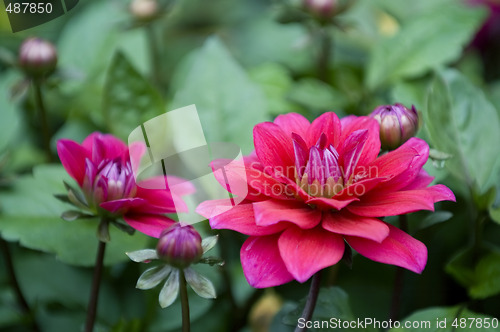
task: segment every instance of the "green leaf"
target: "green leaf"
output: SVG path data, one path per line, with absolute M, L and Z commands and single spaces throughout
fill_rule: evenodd
M 60 215 L 71 206 L 64 203 L 53 197 L 54 194 L 65 192 L 63 181 L 72 181 L 61 165 L 41 165 L 34 168 L 33 176 L 29 175 L 18 178 L 11 190 L 0 192 L 0 202 L 2 206 L 2 213 L 0 217 L 0 231 L 3 238 L 9 241 L 19 241 L 22 246 L 33 249 L 55 254 L 57 258 L 66 263 L 81 266 L 90 266 L 94 265 L 97 248 L 97 242 L 96 233 L 99 221 L 95 219 L 82 220 L 76 223 L 69 223 L 61 219 Z M 128 260 L 125 252 L 141 249 L 147 247 L 148 237 L 138 233 L 133 236 L 124 233 L 110 226 L 111 240 L 106 249 L 105 264 L 109 265 Z
M 207 237 L 203 239 L 201 245 L 202 245 L 203 253 L 204 254 L 210 250 L 217 244 L 219 236 L 217 235 L 213 236 Z
M 172 269 L 169 265 L 161 265 L 149 269 L 144 272 L 137 281 L 136 288 L 144 290 L 150 289 L 155 287 L 171 273 Z
M 497 223 L 500 224 L 500 207 L 496 208 L 490 207 L 489 212 L 489 214 L 492 220 Z
M 440 71 L 431 86 L 428 97 L 428 108 L 423 112 L 425 125 L 434 148 L 453 156 L 445 162 L 445 167 L 455 176 L 471 188 L 477 183 L 480 192 L 484 192 L 492 184 L 492 175 L 500 165 L 497 148 L 493 142 L 500 142 L 500 122 L 496 110 L 486 98 L 481 90 L 469 83 L 467 79 L 455 70 Z
M 467 288 L 469 294 L 472 298 L 481 299 L 496 295 L 500 293 L 500 250 L 493 248 L 482 249 L 480 253 L 475 253 L 471 247 L 460 252 L 446 265 L 445 270 L 450 274 L 462 285 Z
M 174 269 L 170 274 L 161 291 L 159 295 L 159 301 L 161 308 L 165 308 L 169 306 L 174 302 L 177 297 L 179 290 L 179 270 Z
M 431 213 L 421 221 L 418 227 L 421 229 L 429 227 L 446 221 L 450 219 L 453 215 L 454 214 L 448 211 L 436 211 L 432 213 Z
M 258 123 L 266 120 L 267 109 L 265 97 L 260 88 L 249 78 L 244 70 L 234 59 L 219 39 L 214 37 L 209 39 L 197 53 L 190 69 L 187 74 L 186 79 L 181 82 L 179 86 L 173 86 L 172 90 L 177 92 L 169 109 L 175 109 L 192 104 L 196 105 L 207 140 L 211 142 L 232 142 L 241 147 L 244 153 L 249 153 L 253 147 L 252 132 L 253 127 Z
M 452 307 L 433 307 L 417 311 L 400 322 L 401 327 L 397 328 L 393 328 L 388 332 L 409 332 L 413 331 L 442 332 L 462 331 L 479 332 L 497 332 L 498 328 L 491 327 L 491 321 L 493 317 L 488 316 L 470 311 L 468 309 L 458 306 Z M 486 321 L 490 321 L 490 327 L 488 328 L 483 326 Z M 459 324 L 464 321 L 465 328 Z M 458 325 L 458 328 L 453 327 L 454 323 Z M 407 323 L 410 327 L 406 327 L 404 327 Z M 414 325 L 415 327 L 410 326 Z
M 328 288 L 322 288 L 320 291 L 315 309 L 313 314 L 312 321 L 318 321 L 329 320 L 333 318 L 350 321 L 355 319 L 354 315 L 350 307 L 348 294 L 345 291 L 338 287 L 332 287 Z M 300 317 L 306 301 L 306 298 L 300 301 L 298 308 L 297 307 L 288 314 L 284 316 L 283 323 L 289 325 L 297 325 L 298 320 Z M 322 329 L 314 329 L 317 331 Z
M 192 288 L 195 292 L 197 294 L 201 297 L 209 299 L 213 299 L 216 298 L 216 294 L 215 289 L 211 281 L 191 268 L 188 268 L 184 270 L 185 277 L 187 282 Z
M 471 38 L 485 17 L 485 11 L 480 8 L 474 8 L 452 1 L 447 1 L 437 8 L 435 7 L 419 15 L 415 15 L 410 19 L 406 21 L 396 35 L 375 45 L 368 63 L 366 81 L 367 86 L 372 89 L 400 78 L 408 78 L 418 76 L 433 68 L 449 63 L 455 60 L 461 55 L 463 47 Z
M 293 83 L 293 81 L 289 73 L 286 68 L 276 63 L 266 63 L 253 68 L 249 72 L 250 78 L 261 87 L 266 97 L 268 105 L 268 110 L 270 114 L 276 115 L 297 110 L 297 106 L 287 99 L 287 94 Z
M 144 250 L 139 250 L 131 252 L 127 252 L 126 254 L 132 261 L 137 262 L 142 262 L 149 261 L 154 259 L 158 259 L 158 256 L 156 250 L 152 249 L 142 249 Z
M 343 94 L 324 82 L 311 78 L 306 78 L 299 81 L 293 85 L 288 94 L 289 99 L 305 107 L 324 111 L 331 110 L 341 109 L 346 105 L 347 101 Z
M 144 122 L 164 112 L 164 107 L 162 99 L 157 90 L 138 72 L 121 52 L 117 52 L 113 58 L 112 62 L 108 71 L 104 91 L 103 111 L 105 116 L 105 120 L 113 133 L 122 138 L 127 138 L 131 131 Z

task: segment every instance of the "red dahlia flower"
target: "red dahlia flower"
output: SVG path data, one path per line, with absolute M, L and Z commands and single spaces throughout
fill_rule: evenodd
M 379 157 L 380 145 L 378 122 L 373 118 L 350 116 L 339 120 L 335 113 L 325 113 L 311 124 L 303 116 L 296 114 L 279 115 L 273 123 L 267 122 L 259 124 L 254 128 L 255 153 L 245 158 L 245 168 L 213 165 L 214 173 L 220 183 L 235 194 L 248 191 L 244 201 L 226 212 L 221 212 L 232 202 L 224 200 L 208 201 L 199 205 L 197 212 L 210 219 L 211 227 L 217 229 L 231 229 L 250 236 L 242 246 L 240 255 L 244 273 L 250 285 L 259 288 L 275 286 L 294 280 L 304 282 L 319 270 L 337 263 L 342 257 L 347 243 L 361 255 L 378 262 L 400 266 L 420 274 L 427 262 L 427 250 L 424 244 L 379 218 L 403 214 L 420 210 L 433 210 L 435 201 L 455 200 L 453 193 L 443 185 L 428 186 L 433 179 L 422 168 L 428 157 L 429 147 L 422 139 L 411 138 L 399 148 Z M 237 180 L 243 187 L 235 186 Z
M 165 177 L 155 177 L 140 182 L 136 184 L 130 159 L 131 155 L 139 161 L 146 148 L 139 144 L 131 145 L 130 152 L 126 144 L 114 136 L 97 133 L 93 133 L 86 138 L 81 145 L 69 139 L 62 139 L 58 141 L 57 146 L 58 155 L 64 167 L 71 177 L 76 180 L 84 195 L 86 208 L 99 216 L 122 217 L 132 227 L 150 236 L 159 237 L 162 230 L 173 225 L 174 221 L 163 214 L 176 213 L 174 201 L 178 204 L 182 201 L 167 189 L 145 189 L 154 187 L 159 188 L 165 187 Z M 194 190 L 189 182 L 182 183 L 180 179 L 168 176 L 168 182 L 171 186 L 175 181 L 177 195 L 189 194 Z

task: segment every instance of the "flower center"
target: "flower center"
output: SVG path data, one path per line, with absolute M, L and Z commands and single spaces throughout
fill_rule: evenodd
M 86 159 L 86 175 L 83 186 L 89 202 L 93 202 L 96 207 L 103 202 L 116 200 L 126 198 L 134 197 L 137 189 L 130 161 L 124 162 L 119 158 L 112 160 L 104 160 L 96 167 L 90 160 Z
M 295 154 L 296 183 L 311 196 L 331 198 L 344 189 L 344 181 L 339 163 L 339 155 L 336 149 L 331 145 L 327 146 L 327 140 L 326 135 L 322 134 L 316 144 L 309 149 L 302 137 L 295 135 L 293 137 L 294 150 Z

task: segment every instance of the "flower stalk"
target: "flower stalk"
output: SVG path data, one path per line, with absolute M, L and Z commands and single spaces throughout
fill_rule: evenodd
M 50 147 L 50 142 L 51 134 L 49 126 L 48 121 L 46 110 L 44 103 L 42 91 L 42 81 L 39 79 L 34 79 L 33 84 L 35 96 L 35 102 L 38 112 L 40 119 L 42 135 L 42 139 L 44 148 L 47 158 L 49 162 L 53 161 L 53 158 Z
M 189 305 L 189 301 L 187 291 L 186 279 L 185 277 L 184 270 L 180 269 L 179 280 L 181 304 L 182 314 L 182 331 L 185 332 L 189 332 L 190 330 L 190 320 Z
M 99 292 L 101 282 L 105 250 L 106 246 L 106 242 L 99 241 L 98 249 L 95 263 L 94 272 L 91 289 L 90 296 L 87 309 L 87 315 L 85 327 L 85 332 L 92 332 L 93 330 L 96 318 Z
M 301 320 L 302 319 L 306 321 L 310 321 L 312 317 L 317 301 L 319 294 L 321 279 L 321 270 L 313 275 L 310 288 L 305 306 L 301 316 Z M 303 332 L 307 330 L 306 326 L 301 328 L 298 325 L 294 332 Z
M 317 33 L 319 48 L 318 56 L 316 66 L 317 64 L 317 75 L 319 79 L 326 83 L 330 82 L 329 81 L 329 63 L 331 59 L 332 52 L 331 51 L 333 43 L 333 39 L 331 35 L 326 27 L 319 27 Z

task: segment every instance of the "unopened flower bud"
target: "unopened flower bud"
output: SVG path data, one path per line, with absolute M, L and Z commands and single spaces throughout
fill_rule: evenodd
M 328 19 L 332 17 L 335 13 L 337 8 L 337 0 L 303 0 L 304 5 L 307 10 L 311 13 L 319 18 L 324 19 Z
M 199 261 L 203 253 L 201 235 L 190 225 L 183 225 L 177 223 L 172 226 L 161 233 L 156 250 L 159 258 L 163 259 L 168 264 L 178 268 L 186 268 L 191 264 Z
M 155 18 L 158 14 L 159 8 L 157 0 L 133 0 L 130 5 L 129 9 L 131 14 L 139 21 L 146 22 L 151 20 Z
M 383 105 L 376 108 L 370 115 L 380 123 L 380 137 L 382 148 L 386 150 L 393 150 L 400 146 L 410 138 L 416 134 L 419 124 L 418 113 L 413 104 L 410 110 L 403 105 L 399 103 L 394 105 Z
M 37 38 L 30 38 L 25 40 L 20 47 L 19 54 L 19 65 L 29 76 L 36 77 L 42 77 L 53 72 L 57 63 L 57 52 L 55 46 L 50 42 Z

